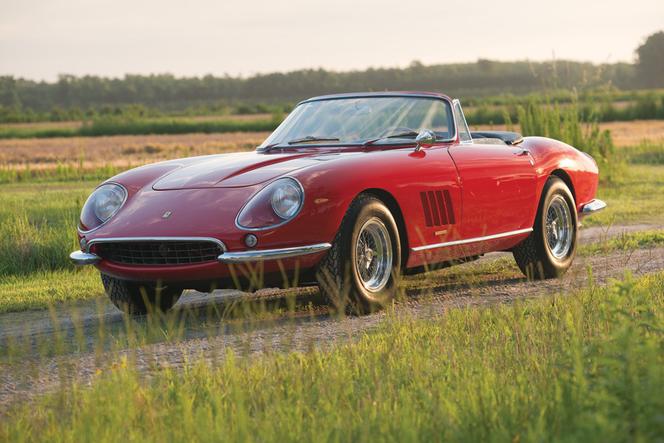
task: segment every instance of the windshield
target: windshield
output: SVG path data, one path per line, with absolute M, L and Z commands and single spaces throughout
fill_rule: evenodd
M 393 136 L 384 141 L 393 143 L 395 138 L 413 138 L 421 129 L 429 129 L 435 132 L 438 140 L 448 140 L 455 136 L 451 109 L 447 101 L 439 98 L 408 96 L 395 96 L 393 97 L 367 97 L 320 100 L 302 103 L 293 111 L 259 148 L 281 144 L 298 144 L 302 143 L 327 144 L 360 144 L 370 140 Z

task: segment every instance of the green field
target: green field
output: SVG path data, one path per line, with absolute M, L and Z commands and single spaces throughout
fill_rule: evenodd
M 664 435 L 664 352 L 664 273 L 633 280 L 629 278 L 606 287 L 591 287 L 573 294 L 495 307 L 454 309 L 429 320 L 413 320 L 390 314 L 377 330 L 354 342 L 325 349 L 239 360 L 231 352 L 215 363 L 191 361 L 180 371 L 163 370 L 147 380 L 138 374 L 130 357 L 100 370 L 90 388 L 74 385 L 10 411 L 0 423 L 1 441 L 493 441 L 655 441 Z

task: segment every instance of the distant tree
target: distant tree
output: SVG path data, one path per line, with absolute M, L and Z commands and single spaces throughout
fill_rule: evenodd
M 636 69 L 638 77 L 643 86 L 650 87 L 664 87 L 664 31 L 660 31 L 649 36 L 642 45 L 636 49 L 637 59 Z

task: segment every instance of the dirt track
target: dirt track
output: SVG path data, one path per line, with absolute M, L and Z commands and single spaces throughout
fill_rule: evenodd
M 212 294 L 188 293 L 177 305 L 174 325 L 161 325 L 158 336 L 151 337 L 150 344 L 131 350 L 112 350 L 100 344 L 109 342 L 108 337 L 122 335 L 127 325 L 122 315 L 103 298 L 60 305 L 54 312 L 34 311 L 0 314 L 0 412 L 10 404 L 54 389 L 73 378 L 85 382 L 90 380 L 98 369 L 105 367 L 120 354 L 131 353 L 139 368 L 147 371 L 166 366 L 181 366 L 185 360 L 200 357 L 210 360 L 222 357 L 228 348 L 245 355 L 294 350 L 304 350 L 355 337 L 377 326 L 387 314 L 378 313 L 362 317 L 338 318 L 330 315 L 328 307 L 314 289 L 297 290 L 295 313 L 274 314 L 267 317 L 256 316 L 247 320 L 227 320 L 223 314 L 241 298 L 270 299 L 273 303 L 285 305 L 283 291 L 265 292 L 250 296 L 234 291 L 218 291 Z M 587 284 L 588 269 L 592 267 L 594 280 L 601 285 L 611 278 L 621 278 L 626 270 L 638 275 L 664 270 L 664 248 L 614 252 L 610 254 L 578 258 L 563 279 L 540 282 L 529 282 L 522 278 L 514 266 L 514 271 L 472 275 L 470 284 L 440 277 L 427 282 L 427 291 L 422 291 L 414 284 L 407 290 L 409 297 L 396 305 L 395 314 L 425 318 L 437 315 L 449 308 L 510 302 L 514 300 L 564 292 Z M 635 225 L 613 228 L 607 231 L 600 228 L 582 230 L 581 242 L 595 242 L 629 231 L 662 228 L 658 226 Z M 7 358 L 7 352 L 13 341 L 27 354 Z M 501 259 L 508 254 L 490 254 L 480 260 L 486 264 Z M 61 348 L 61 355 L 54 357 L 37 357 L 54 348 Z M 147 319 L 139 319 L 132 322 L 134 329 L 146 328 Z M 458 266 L 469 268 L 479 265 L 475 262 Z M 168 335 L 177 335 L 179 340 L 168 340 Z M 100 330 L 108 339 L 100 340 Z

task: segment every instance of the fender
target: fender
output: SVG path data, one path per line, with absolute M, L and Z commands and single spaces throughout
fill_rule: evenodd
M 598 168 L 596 163 L 590 156 L 567 144 L 556 140 L 544 137 L 526 137 L 520 146 L 529 151 L 533 158 L 537 181 L 537 200 L 534 205 L 539 205 L 544 186 L 549 177 L 555 175 L 565 181 L 574 197 L 577 212 L 580 212 L 582 207 L 593 199 L 596 193 L 598 185 Z M 535 223 L 533 218 L 531 225 Z

